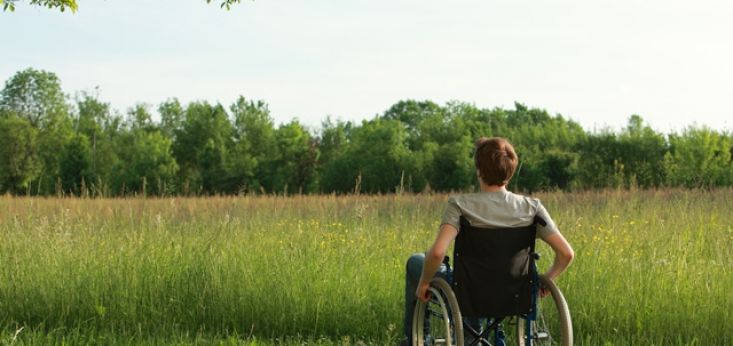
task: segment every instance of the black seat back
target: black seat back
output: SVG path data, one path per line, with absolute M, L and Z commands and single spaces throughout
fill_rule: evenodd
M 533 256 L 536 231 L 536 223 L 541 221 L 537 220 L 532 225 L 524 227 L 491 229 L 474 227 L 462 216 L 460 220 L 461 226 L 455 241 L 454 254 L 454 275 L 453 286 L 462 314 L 471 317 L 500 317 L 528 313 L 531 306 L 531 277 L 529 270 Z

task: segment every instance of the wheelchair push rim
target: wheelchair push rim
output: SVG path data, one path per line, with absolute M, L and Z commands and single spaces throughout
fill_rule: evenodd
M 412 337 L 413 345 L 418 346 L 440 346 L 444 345 L 457 346 L 463 346 L 463 338 L 462 319 L 456 298 L 448 283 L 443 278 L 434 278 L 431 282 L 430 291 L 431 297 L 428 302 L 417 301 L 413 314 Z

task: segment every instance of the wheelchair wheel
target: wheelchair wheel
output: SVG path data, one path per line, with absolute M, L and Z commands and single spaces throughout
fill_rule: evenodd
M 537 306 L 537 319 L 530 322 L 530 331 L 529 335 L 532 340 L 532 345 L 538 345 L 542 346 L 549 345 L 571 346 L 573 343 L 573 335 L 571 318 L 567 303 L 559 288 L 550 280 L 546 279 L 544 276 L 540 276 L 540 284 L 550 291 L 550 295 L 543 298 L 538 297 Z M 526 326 L 526 319 L 520 318 L 516 326 L 516 335 L 522 336 L 526 334 L 525 330 Z M 523 336 L 517 339 L 519 346 L 524 346 L 528 344 Z
M 431 282 L 430 293 L 431 291 L 431 299 L 426 303 L 418 300 L 414 309 L 412 331 L 413 346 L 463 346 L 464 342 L 463 337 L 463 325 L 457 300 L 449 284 L 443 278 L 434 278 Z

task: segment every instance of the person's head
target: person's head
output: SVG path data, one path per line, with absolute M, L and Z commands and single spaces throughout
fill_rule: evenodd
M 477 171 L 479 178 L 484 184 L 502 186 L 508 183 L 517 169 L 518 159 L 513 147 L 506 138 L 496 137 L 489 138 L 483 137 L 476 140 L 474 158 Z

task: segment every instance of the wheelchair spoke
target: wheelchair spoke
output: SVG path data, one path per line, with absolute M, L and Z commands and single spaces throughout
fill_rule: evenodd
M 447 306 L 439 301 L 434 294 L 433 292 L 433 295 L 427 305 L 427 313 L 438 318 L 443 318 L 444 316 L 442 308 L 447 308 Z

